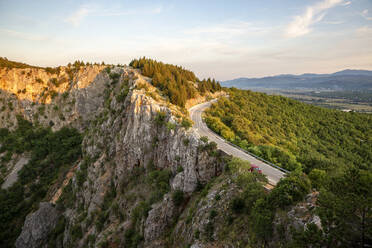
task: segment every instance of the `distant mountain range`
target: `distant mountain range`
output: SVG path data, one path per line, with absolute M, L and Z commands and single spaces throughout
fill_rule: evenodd
M 222 82 L 221 85 L 225 87 L 234 87 L 244 89 L 264 88 L 265 89 L 299 89 L 328 90 L 372 90 L 372 71 L 364 70 L 348 70 L 350 69 L 328 74 L 316 74 L 308 73 L 300 75 L 296 75 L 286 74 L 260 78 L 239 78 Z

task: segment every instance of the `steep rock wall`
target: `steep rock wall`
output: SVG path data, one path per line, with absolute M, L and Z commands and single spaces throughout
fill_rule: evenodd
M 118 82 L 112 81 L 105 72 L 99 73 L 88 87 L 79 89 L 70 93 L 76 99 L 75 108 L 77 114 L 86 118 L 86 127 L 79 125 L 86 131 L 83 143 L 83 157 L 70 183 L 55 205 L 62 212 L 66 222 L 60 245 L 82 247 L 89 243 L 98 248 L 102 242 L 110 242 L 122 246 L 128 243 L 123 234 L 134 229 L 143 239 L 144 244 L 151 244 L 156 240 L 160 240 L 173 224 L 172 217 L 180 214 L 179 207 L 173 207 L 172 192 L 181 191 L 186 199 L 197 189 L 198 185 L 205 184 L 223 171 L 224 163 L 221 153 L 203 143 L 194 131 L 181 125 L 182 120 L 186 117 L 179 108 L 168 103 L 162 95 L 155 95 L 154 90 L 149 83 L 150 79 L 142 76 L 136 69 L 114 67 L 111 72 L 121 74 Z M 169 176 L 159 186 L 149 183 L 149 178 L 162 173 Z M 133 217 L 142 204 L 146 204 L 146 213 L 139 216 L 137 222 Z M 159 194 L 158 186 L 167 189 Z M 25 224 L 23 233 L 30 231 Z M 76 236 L 77 230 L 81 230 L 81 235 Z M 126 91 L 126 97 L 122 97 Z

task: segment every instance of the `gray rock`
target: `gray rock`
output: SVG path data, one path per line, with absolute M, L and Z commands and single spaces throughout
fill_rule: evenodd
M 146 218 L 144 233 L 145 242 L 148 244 L 160 237 L 163 233 L 164 229 L 168 226 L 175 214 L 175 207 L 171 198 L 168 193 L 164 198 L 164 200 L 158 204 L 157 203 L 149 213 L 147 220 Z
M 17 239 L 15 245 L 18 248 L 34 248 L 41 247 L 45 243 L 47 238 L 49 234 L 55 227 L 57 223 L 59 218 L 59 214 L 57 210 L 53 207 L 51 203 L 43 202 L 39 204 L 39 208 L 36 212 L 29 214 L 26 218 L 22 231 L 20 235 Z

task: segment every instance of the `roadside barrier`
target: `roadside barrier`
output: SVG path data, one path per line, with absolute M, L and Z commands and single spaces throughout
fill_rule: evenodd
M 208 127 L 204 120 L 204 118 L 202 118 L 203 122 L 208 128 L 208 129 L 218 137 L 220 138 L 227 143 L 232 146 L 249 155 L 252 156 L 257 159 L 279 170 L 287 174 L 288 173 L 290 173 L 291 172 L 274 164 L 252 153 L 246 150 L 245 150 L 238 146 L 224 139 L 218 134 L 212 130 Z

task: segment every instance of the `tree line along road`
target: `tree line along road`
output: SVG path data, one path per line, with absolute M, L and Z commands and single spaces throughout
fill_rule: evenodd
M 190 117 L 194 123 L 193 128 L 198 133 L 200 137 L 205 136 L 211 141 L 216 142 L 218 148 L 228 154 L 241 159 L 246 160 L 253 164 L 257 165 L 262 171 L 263 174 L 267 176 L 270 184 L 275 185 L 279 182 L 279 180 L 285 176 L 285 173 L 254 157 L 245 152 L 238 148 L 233 146 L 226 141 L 221 137 L 209 129 L 205 123 L 202 118 L 202 114 L 204 110 L 211 106 L 213 102 L 218 101 L 215 99 L 208 102 L 196 105 L 189 109 Z

